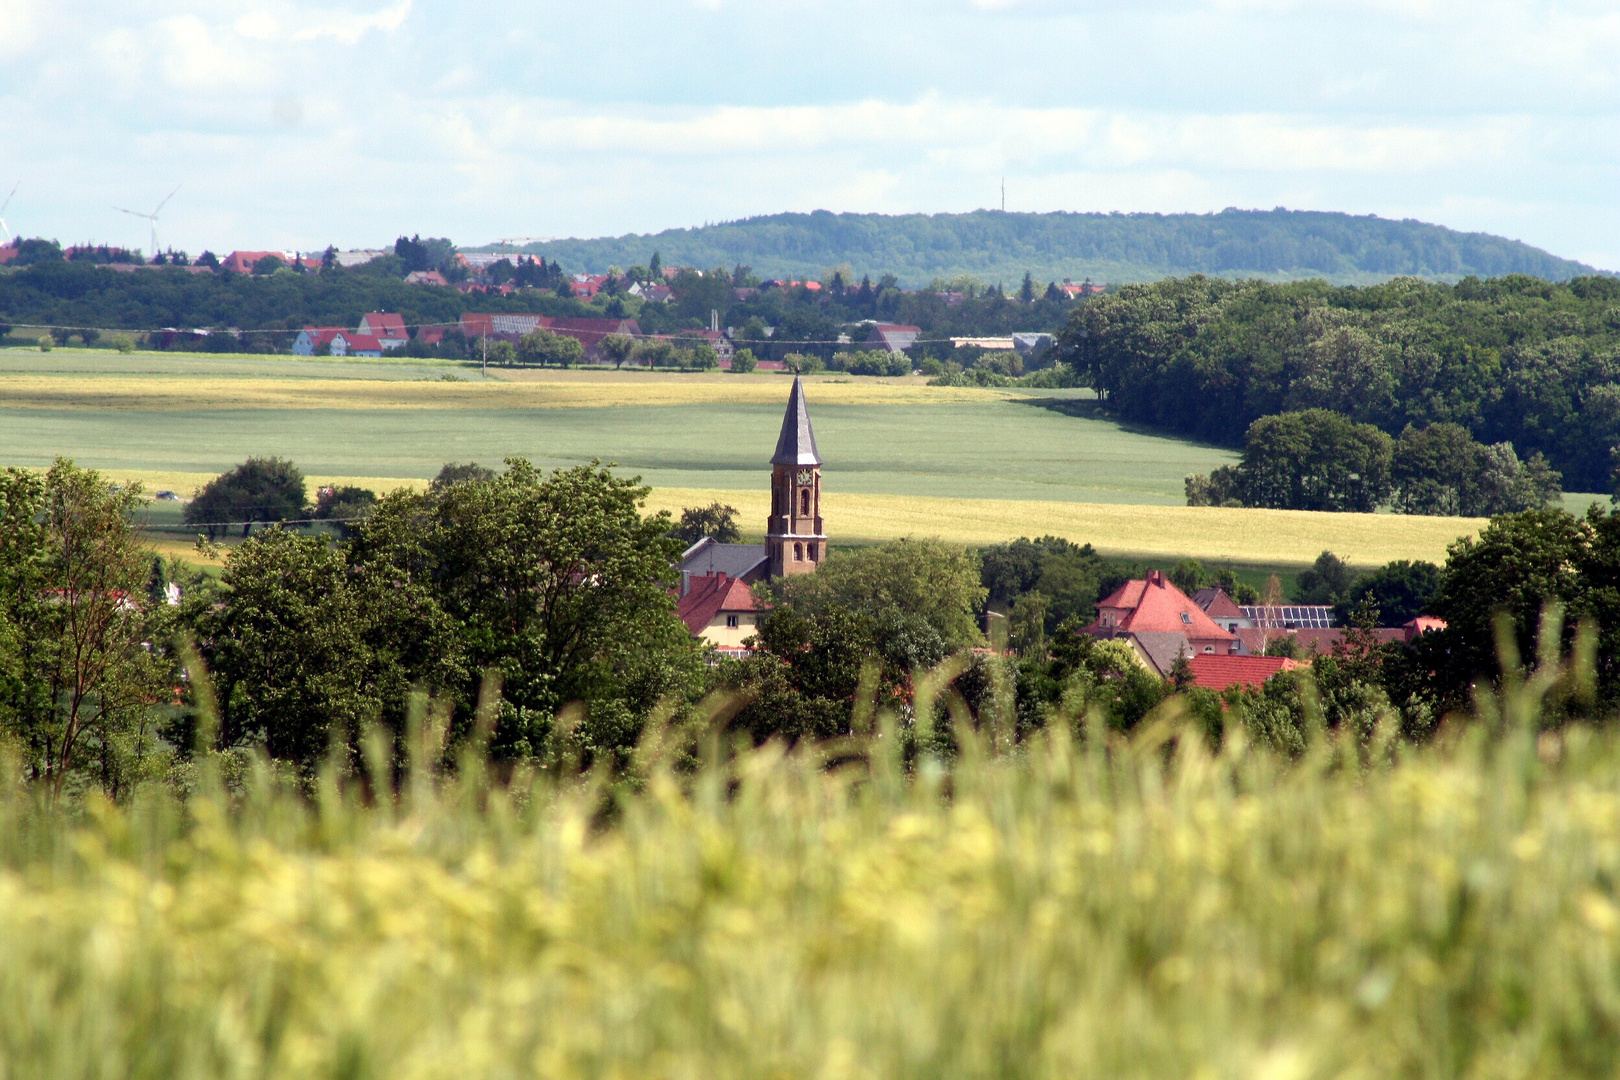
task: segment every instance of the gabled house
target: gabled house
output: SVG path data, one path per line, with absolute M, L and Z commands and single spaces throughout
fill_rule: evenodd
M 552 320 L 549 329 L 554 333 L 572 337 L 580 341 L 587 359 L 594 360 L 599 357 L 599 348 L 603 339 L 611 335 L 623 335 L 638 339 L 641 335 L 639 324 L 633 319 L 597 318 L 557 318 Z
M 1201 607 L 1172 584 L 1163 572 L 1154 570 L 1143 579 L 1129 581 L 1097 604 L 1098 618 L 1083 631 L 1097 638 L 1124 640 L 1131 644 L 1143 664 L 1167 678 L 1178 658 L 1205 655 L 1229 655 L 1239 653 L 1238 637 L 1215 622 Z
M 683 553 L 680 564 L 681 578 L 680 592 L 683 597 L 689 592 L 694 581 L 718 575 L 751 584 L 767 578 L 769 567 L 767 546 L 763 544 L 720 543 L 710 536 L 696 542 Z
M 295 355 L 312 356 L 321 354 L 324 348 L 332 344 L 334 338 L 345 332 L 343 328 L 331 327 L 322 328 L 309 326 L 300 330 L 291 347 L 291 352 Z
M 220 262 L 220 269 L 243 274 L 251 274 L 259 260 L 269 256 L 274 256 L 282 260 L 290 266 L 296 258 L 295 254 L 277 251 L 239 251 L 233 252 Z
M 748 583 L 720 572 L 698 576 L 689 580 L 687 590 L 678 602 L 676 612 L 691 633 L 722 651 L 739 653 L 745 651 L 743 643 L 757 632 L 758 623 L 766 608 L 754 598 Z
M 410 285 L 421 285 L 448 286 L 449 282 L 438 270 L 426 270 L 422 271 L 414 271 L 407 274 L 404 279 L 404 283 Z
M 714 350 L 721 365 L 728 365 L 735 354 L 735 350 L 731 340 L 721 332 L 713 330 L 688 330 L 677 331 L 674 339 L 677 344 L 686 339 L 688 343 L 695 338 L 711 346 Z
M 342 356 L 376 358 L 382 356 L 384 350 L 380 341 L 374 335 L 343 331 L 333 336 L 331 343 L 331 356 Z
M 920 327 L 910 325 L 877 323 L 873 325 L 865 344 L 880 347 L 892 353 L 902 353 L 914 345 L 922 331 Z
M 524 335 L 538 329 L 551 329 L 556 320 L 540 314 L 497 313 L 482 313 L 464 312 L 461 316 L 461 330 L 469 342 L 484 337 L 515 342 Z
M 409 340 L 409 336 L 401 315 L 394 313 L 373 312 L 363 316 L 358 327 L 359 333 L 374 336 L 385 350 L 401 349 Z

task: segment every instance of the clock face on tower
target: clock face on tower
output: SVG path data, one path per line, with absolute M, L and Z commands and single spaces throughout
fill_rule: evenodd
M 814 479 L 814 475 L 812 471 L 808 469 L 800 469 L 797 475 L 797 482 L 801 485 L 807 486 L 812 484 Z

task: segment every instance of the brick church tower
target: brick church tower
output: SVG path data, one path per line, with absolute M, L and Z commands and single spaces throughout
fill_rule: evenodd
M 767 576 L 776 577 L 815 571 L 826 554 L 826 538 L 819 506 L 821 465 L 800 379 L 795 377 L 776 449 L 772 459 L 772 507 L 766 530 Z

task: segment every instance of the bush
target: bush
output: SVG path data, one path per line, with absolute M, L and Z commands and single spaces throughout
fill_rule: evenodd
M 120 332 L 108 335 L 106 339 L 109 345 L 122 354 L 128 354 L 135 351 L 136 345 L 133 335 Z
M 56 343 L 54 338 L 51 334 L 47 333 L 40 336 L 37 340 L 38 349 L 43 352 L 48 352 L 52 351 Z
M 729 369 L 731 373 L 738 374 L 753 372 L 757 366 L 757 359 L 751 349 L 743 348 L 735 351 L 732 358 Z

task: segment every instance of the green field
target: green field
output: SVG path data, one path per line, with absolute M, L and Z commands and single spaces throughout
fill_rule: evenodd
M 261 381 L 421 382 L 441 378 L 447 366 L 404 362 L 326 362 L 236 357 L 221 359 L 61 350 L 48 354 L 15 350 L 0 354 L 0 463 L 42 466 L 60 452 L 89 467 L 138 473 L 216 473 L 250 454 L 277 454 L 293 459 L 312 475 L 426 479 L 448 460 L 496 462 L 516 454 L 550 467 L 600 459 L 616 462 L 658 487 L 759 490 L 774 446 L 788 385 L 782 376 L 606 375 L 658 402 L 661 388 L 675 382 L 688 403 L 524 407 L 537 389 L 533 380 L 479 388 L 436 383 L 414 389 L 447 395 L 442 407 L 401 398 L 406 407 L 333 408 L 319 401 L 284 409 L 262 390 Z M 850 379 L 812 380 L 808 393 L 830 491 L 891 495 L 1173 505 L 1182 501 L 1182 477 L 1233 460 L 1227 451 L 1125 430 L 1109 421 L 1067 415 L 1048 406 L 1087 407 L 1083 392 L 943 392 L 937 405 L 914 392 L 896 401 L 848 404 Z M 214 391 L 187 408 L 184 384 L 204 379 Z M 41 375 L 64 393 L 41 400 Z M 753 401 L 724 400 L 745 383 Z M 105 407 L 96 399 L 114 385 L 118 395 Z M 408 388 L 379 386 L 382 398 Z M 467 402 L 471 390 L 493 390 Z M 267 407 L 232 407 L 263 400 Z
M 313 483 L 355 482 L 379 491 L 426 481 L 447 461 L 497 462 L 520 455 L 548 467 L 609 460 L 654 486 L 653 507 L 674 510 L 719 498 L 737 507 L 746 532 L 764 522 L 768 469 L 789 385 L 783 376 L 590 371 L 503 371 L 484 381 L 476 366 L 435 361 L 331 359 L 0 349 L 0 464 L 41 467 L 60 454 L 119 478 L 186 494 L 249 455 L 282 455 L 298 463 Z M 1363 567 L 1398 558 L 1444 559 L 1447 544 L 1480 526 L 1473 520 L 1184 507 L 1183 476 L 1233 461 L 1230 451 L 1129 429 L 1096 414 L 1088 392 L 934 388 L 919 379 L 868 379 L 826 375 L 808 379 L 807 393 L 825 466 L 825 509 L 836 544 L 932 534 L 957 543 L 983 544 L 1025 535 L 1060 534 L 1110 553 L 1156 559 L 1190 556 L 1263 574 L 1302 566 L 1327 549 Z M 156 536 L 184 545 L 174 503 L 152 507 Z

